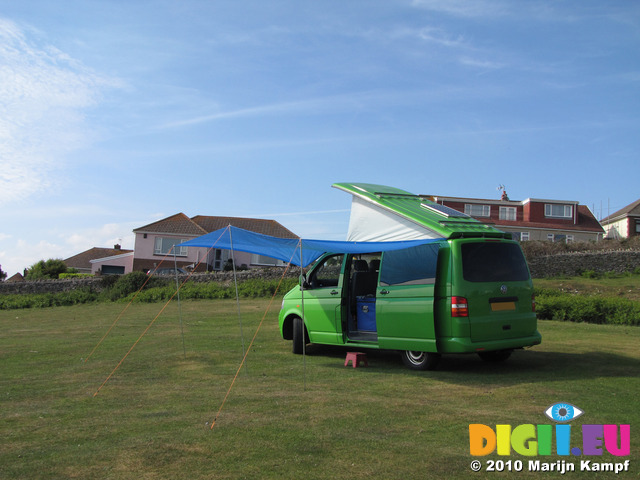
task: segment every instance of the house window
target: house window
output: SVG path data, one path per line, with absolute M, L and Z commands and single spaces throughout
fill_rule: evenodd
M 555 241 L 554 240 L 554 234 L 550 233 L 548 234 L 547 235 L 547 240 L 551 242 Z
M 566 238 L 566 243 L 570 243 L 574 242 L 574 235 L 567 235 Z
M 253 254 L 251 258 L 251 265 L 272 266 L 282 266 L 287 264 L 281 260 L 266 256 L 257 254 Z
M 545 217 L 556 218 L 566 218 L 570 219 L 573 218 L 573 205 L 549 204 L 545 204 Z
M 174 253 L 172 249 L 177 244 L 184 243 L 189 239 L 178 239 L 174 237 L 156 237 L 154 247 L 154 255 L 166 255 L 170 253 Z M 183 246 L 181 247 L 176 247 L 175 252 L 175 256 L 187 256 L 188 252 L 188 248 Z
M 516 215 L 517 215 L 515 207 L 500 207 L 499 210 L 499 219 L 501 220 L 514 221 L 517 219 Z
M 566 244 L 566 235 L 562 234 L 556 234 L 555 236 L 554 234 L 554 239 L 553 241 L 557 243 L 565 242 Z
M 637 220 L 635 226 L 635 233 L 639 235 L 640 235 L 640 220 Z
M 464 213 L 473 217 L 490 217 L 490 205 L 465 204 Z
M 528 232 L 521 232 L 520 235 L 520 240 L 523 241 L 529 241 L 530 239 L 530 233 Z

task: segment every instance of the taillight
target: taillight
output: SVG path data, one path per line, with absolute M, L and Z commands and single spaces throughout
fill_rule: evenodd
M 532 294 L 531 299 L 532 312 L 535 312 L 536 310 L 535 294 Z
M 455 296 L 451 298 L 451 317 L 468 317 L 469 314 L 468 309 L 468 302 L 466 298 L 462 297 Z

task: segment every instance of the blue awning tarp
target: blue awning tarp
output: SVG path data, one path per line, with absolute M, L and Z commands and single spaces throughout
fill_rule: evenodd
M 431 239 L 379 242 L 367 242 L 337 241 L 302 239 L 289 239 L 274 237 L 257 233 L 232 226 L 228 226 L 180 244 L 176 246 L 215 248 L 259 254 L 304 267 L 310 264 L 325 253 L 347 253 L 354 254 L 398 250 L 441 241 L 445 239 Z

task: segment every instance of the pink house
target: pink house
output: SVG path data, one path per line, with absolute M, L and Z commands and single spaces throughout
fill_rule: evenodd
M 240 228 L 267 235 L 283 238 L 298 238 L 295 234 L 274 220 L 236 217 L 199 216 L 190 218 L 182 212 L 134 230 L 135 242 L 132 269 L 136 271 L 147 271 L 159 268 L 172 268 L 176 262 L 179 268 L 187 268 L 202 271 L 223 270 L 231 257 L 231 252 L 227 250 L 190 247 L 174 247 L 186 241 L 231 225 Z M 242 252 L 234 252 L 236 267 L 245 267 L 249 268 L 285 265 L 282 261 L 259 255 Z

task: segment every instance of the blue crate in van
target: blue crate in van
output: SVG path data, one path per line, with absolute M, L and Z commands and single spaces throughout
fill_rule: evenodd
M 368 331 L 375 332 L 377 331 L 375 309 L 375 298 L 369 297 L 357 297 L 357 329 L 360 331 Z

